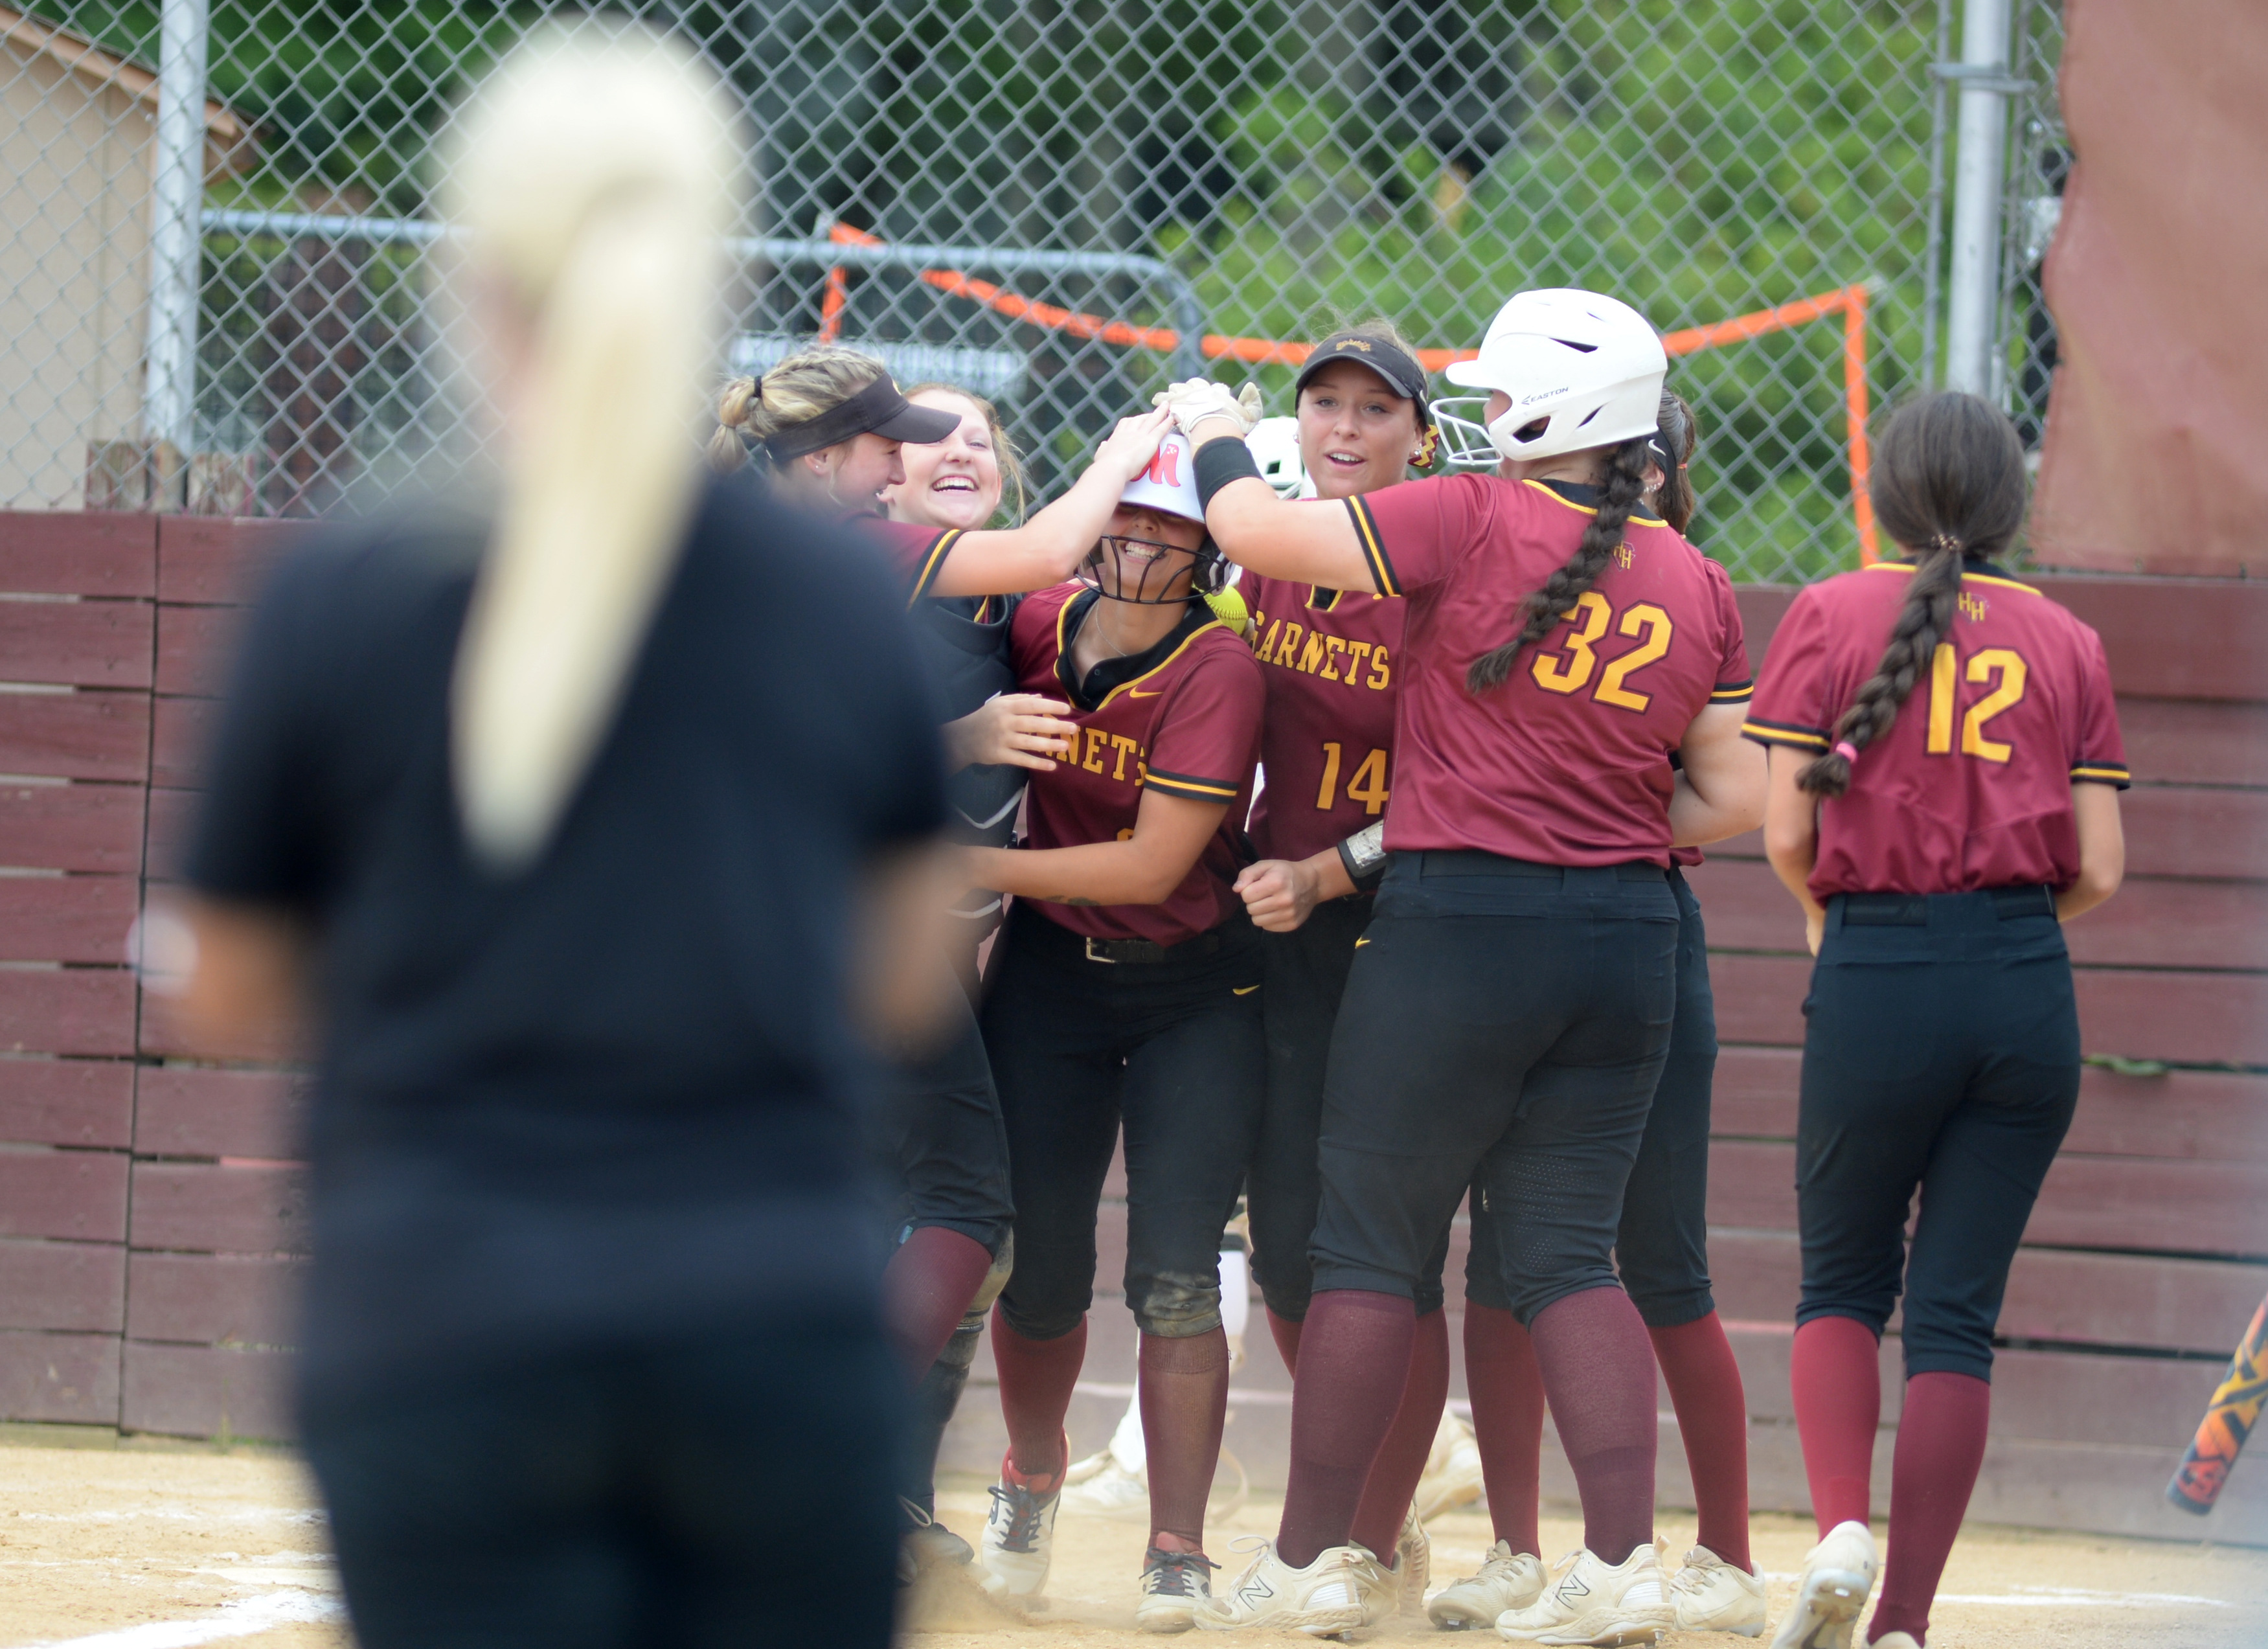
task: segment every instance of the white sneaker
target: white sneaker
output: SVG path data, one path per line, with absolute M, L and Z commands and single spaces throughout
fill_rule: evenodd
M 1407 1515 L 1397 1540 L 1392 1579 L 1398 1591 L 1396 1612 L 1404 1616 L 1418 1616 L 1425 1613 L 1425 1597 L 1430 1580 L 1430 1540 L 1414 1508 Z
M 1772 1649 L 1850 1649 L 1852 1630 L 1870 1593 L 1878 1565 L 1875 1544 L 1867 1524 L 1848 1520 L 1832 1528 L 1808 1556 L 1799 1580 L 1795 1601 L 1772 1639 Z
M 1218 1567 L 1200 1553 L 1171 1552 L 1151 1547 L 1146 1550 L 1135 1620 L 1138 1631 L 1166 1635 L 1188 1631 L 1196 1623 L 1196 1609 L 1211 1598 L 1209 1572 Z
M 1491 1548 L 1479 1572 L 1443 1589 L 1427 1604 L 1426 1614 L 1435 1626 L 1447 1631 L 1493 1626 L 1500 1615 L 1529 1607 L 1540 1594 L 1546 1574 L 1539 1557 L 1530 1553 L 1513 1553 L 1507 1542 L 1499 1540 Z
M 1314 1637 L 1336 1636 L 1384 1618 L 1393 1608 L 1393 1584 L 1373 1554 L 1357 1545 L 1328 1548 L 1306 1567 L 1294 1568 L 1278 1557 L 1273 1542 L 1248 1536 L 1233 1543 L 1236 1550 L 1258 1549 L 1251 1564 L 1226 1591 L 1197 1606 L 1195 1623 L 1209 1631 L 1232 1631 L 1248 1627 L 1296 1631 Z
M 1445 1412 L 1412 1504 L 1421 1523 L 1454 1508 L 1475 1503 L 1484 1491 L 1484 1477 L 1480 1454 L 1470 1425 L 1456 1415 Z
M 980 1562 L 983 1589 L 995 1596 L 1030 1598 L 1042 1594 L 1050 1565 L 1053 1527 L 1061 1495 L 1060 1490 L 1043 1495 L 1009 1482 L 1005 1461 L 1001 1482 L 990 1489 L 993 1502 L 981 1538 Z
M 1149 1516 L 1149 1492 L 1145 1473 L 1130 1472 L 1108 1451 L 1099 1457 L 1102 1466 L 1079 1477 L 1066 1473 L 1066 1485 L 1061 1492 L 1060 1504 L 1064 1512 L 1128 1522 L 1145 1522 Z M 1074 1474 L 1089 1463 L 1084 1461 L 1071 1469 Z
M 1766 1593 L 1762 1577 L 1732 1566 L 1704 1546 L 1689 1550 L 1683 1565 L 1670 1579 L 1670 1601 L 1679 1631 L 1723 1631 L 1754 1637 L 1760 1634 L 1767 1620 Z
M 1495 1622 L 1498 1635 L 1508 1640 L 1552 1645 L 1625 1645 L 1652 1643 L 1675 1626 L 1656 1548 L 1650 1542 L 1638 1548 L 1620 1564 L 1609 1565 L 1587 1550 L 1577 1550 L 1557 1564 L 1535 1602 L 1525 1609 L 1507 1611 Z

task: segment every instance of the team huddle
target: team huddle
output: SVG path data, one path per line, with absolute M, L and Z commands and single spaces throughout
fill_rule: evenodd
M 1916 1649 L 1983 1455 L 1993 1329 L 2010 1261 L 2076 1101 L 2080 1056 L 2062 921 L 2117 890 L 2124 755 L 2101 644 L 2065 610 L 2000 571 L 2028 497 L 2021 444 L 1999 413 L 1957 394 L 1922 397 L 1896 414 L 1878 441 L 1873 502 L 1899 556 L 1803 591 L 1756 679 L 1729 577 L 1687 541 L 1696 430 L 1651 324 L 1612 298 L 1556 289 L 1513 296 L 1438 403 L 1413 350 L 1382 320 L 1335 333 L 1301 366 L 1291 416 L 1261 422 L 1257 394 L 1191 379 L 1117 425 L 1063 496 L 1023 519 L 1016 457 L 990 405 L 947 384 L 900 390 L 874 359 L 816 346 L 726 390 L 711 462 L 759 465 L 782 500 L 853 520 L 891 559 L 939 701 L 958 855 L 956 1032 L 897 1072 L 887 1141 L 901 1203 L 884 1305 L 920 1422 L 902 1485 L 908 1565 L 961 1560 L 996 1594 L 1040 1598 L 1072 1462 L 1064 1426 L 1084 1358 L 1105 1183 L 1123 1140 L 1126 1302 L 1139 1331 L 1137 1419 L 1150 1531 L 1134 1617 L 1145 1630 L 1351 1631 L 1401 1610 L 1547 1645 L 1638 1644 L 1673 1630 L 1763 1633 L 1767 1594 L 1749 1547 L 1745 1393 L 1710 1290 L 1705 1218 L 1714 1020 L 1701 907 L 1683 873 L 1708 845 L 1755 829 L 1805 917 L 1814 953 L 1797 1148 L 1803 1270 L 1791 1377 L 1820 1539 L 1772 1640 L 1777 1649 L 1846 1649 L 1870 1594 L 1880 1599 L 1860 1643 Z M 1204 1536 L 1245 1295 L 1234 1250 L 1247 1246 L 1270 1337 L 1295 1380 L 1290 1476 L 1279 1534 L 1220 1585 Z M 1469 1216 L 1462 1353 L 1495 1543 L 1478 1572 L 1433 1591 L 1418 1493 L 1448 1398 L 1446 1262 L 1459 1211 Z M 977 1551 L 933 1523 L 939 1441 L 988 1332 L 1009 1442 Z M 1700 1516 L 1696 1544 L 1673 1569 L 1653 1536 L 1656 1367 L 1675 1407 Z M 1881 1331 L 1903 1296 L 1905 1371 L 1885 1564 L 1868 1526 Z M 1545 1410 L 1580 1486 L 1584 1546 L 1550 1563 L 1536 1534 Z

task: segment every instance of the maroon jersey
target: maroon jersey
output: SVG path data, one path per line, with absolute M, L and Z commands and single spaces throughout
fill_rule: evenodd
M 1026 597 L 1012 618 L 1011 650 L 1020 690 L 1071 701 L 1071 752 L 1050 771 L 1033 774 L 1027 791 L 1027 847 L 1042 850 L 1108 842 L 1131 836 L 1144 789 L 1225 806 L 1219 826 L 1180 886 L 1162 904 L 1083 907 L 1033 900 L 1034 909 L 1074 932 L 1101 939 L 1142 939 L 1170 946 L 1219 926 L 1242 905 L 1232 885 L 1246 860 L 1241 841 L 1258 745 L 1265 694 L 1257 664 L 1238 637 L 1198 606 L 1160 644 L 1145 653 L 1099 666 L 1083 684 L 1073 679 L 1068 656 L 1078 628 L 1100 595 L 1072 583 Z M 1101 689 L 1091 702 L 1080 688 Z
M 1263 666 L 1267 700 L 1260 755 L 1265 783 L 1255 807 L 1250 830 L 1263 858 L 1300 859 L 1323 851 L 1380 818 L 1389 794 L 1395 714 L 1395 656 L 1402 649 L 1404 603 L 1364 593 L 1336 592 L 1247 573 L 1238 583 L 1252 617 L 1255 654 Z
M 870 514 L 858 514 L 847 518 L 854 527 L 866 534 L 906 580 L 909 608 L 927 593 L 958 540 L 962 536 L 962 529 L 942 529 L 929 526 L 895 521 Z
M 1409 598 L 1404 638 L 1395 672 L 1399 683 L 1395 791 L 1384 844 L 1395 850 L 1469 848 L 1546 865 L 1600 865 L 1635 860 L 1670 864 L 1668 805 L 1675 785 L 1668 756 L 1707 704 L 1745 702 L 1751 691 L 1741 621 L 1727 578 L 1660 520 L 1633 516 L 1622 545 L 1566 622 L 1521 654 L 1503 687 L 1476 696 L 1465 687 L 1469 664 L 1518 633 L 1523 600 L 1572 556 L 1593 509 L 1544 483 L 1469 474 L 1404 483 L 1344 500 L 1380 591 Z
M 2028 884 L 2067 887 L 2079 873 L 2079 845 L 2069 787 L 2076 781 L 2127 786 L 2128 774 L 2106 659 L 2096 634 L 2058 603 L 1995 571 L 1964 572 L 1953 626 L 1888 732 L 1859 754 L 1849 792 L 1819 806 L 1817 861 L 1808 885 L 1817 900 L 1845 892 L 1948 893 Z M 1820 753 L 1830 747 L 1833 725 L 1878 666 L 1913 568 L 1887 563 L 1809 586 L 1799 594 L 1773 637 L 1744 732 L 1761 742 Z

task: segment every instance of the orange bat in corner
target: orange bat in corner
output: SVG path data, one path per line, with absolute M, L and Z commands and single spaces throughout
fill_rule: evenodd
M 2175 1506 L 2201 1516 L 2210 1512 L 2225 1484 L 2229 1471 L 2268 1400 L 2268 1300 L 2264 1300 L 2235 1351 L 2228 1373 L 2215 1392 L 2182 1464 L 2167 1488 L 2166 1498 Z

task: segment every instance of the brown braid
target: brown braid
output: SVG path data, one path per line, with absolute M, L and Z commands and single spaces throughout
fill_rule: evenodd
M 1990 559 L 2006 550 L 2021 526 L 2028 490 L 2021 441 L 2006 416 L 1977 396 L 1942 391 L 1911 401 L 1894 415 L 1878 446 L 1869 489 L 1877 517 L 1893 539 L 1916 557 L 1916 567 L 1880 664 L 1836 722 L 1830 744 L 1861 751 L 1887 733 L 1953 624 L 1965 554 Z M 1799 788 L 1822 797 L 1841 797 L 1852 784 L 1852 760 L 1832 747 L 1798 771 Z
M 1466 674 L 1469 691 L 1478 696 L 1508 680 L 1518 655 L 1531 644 L 1540 641 L 1572 613 L 1582 595 L 1593 586 L 1622 542 L 1624 527 L 1643 497 L 1647 469 L 1653 461 L 1651 433 L 1609 449 L 1598 506 L 1571 558 L 1523 602 L 1525 624 L 1517 637 L 1474 659 Z

